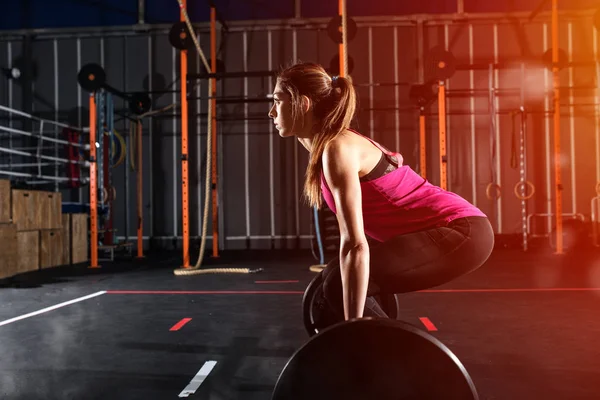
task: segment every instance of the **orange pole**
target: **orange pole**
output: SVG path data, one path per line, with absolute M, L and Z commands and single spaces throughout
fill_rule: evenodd
M 426 153 L 426 146 L 425 123 L 425 118 L 424 111 L 421 107 L 421 110 L 419 119 L 420 133 L 420 174 L 425 180 L 427 176 Z
M 340 70 L 339 76 L 341 77 L 345 77 L 344 61 L 345 57 L 345 49 L 344 44 L 343 42 L 339 44 L 339 59 L 340 63 L 339 72 Z M 342 18 L 342 20 L 345 16 L 344 15 L 344 0 L 339 0 L 339 4 L 338 6 L 339 10 L 339 14 Z
M 212 111 L 210 117 L 212 120 L 212 132 L 206 134 L 211 134 L 212 148 L 211 152 L 212 176 L 212 206 L 213 211 L 212 215 L 213 245 L 213 257 L 219 257 L 218 238 L 219 240 L 218 223 L 218 216 L 217 165 L 217 148 L 216 93 L 216 78 L 211 78 L 212 91 L 210 100 L 212 104 Z M 210 20 L 211 54 L 211 72 L 216 74 L 216 53 L 217 49 L 216 36 L 216 11 L 215 7 L 211 7 Z
M 446 102 L 445 85 L 443 81 L 439 81 L 438 103 L 439 111 L 439 137 L 440 159 L 440 186 L 442 189 L 447 190 L 447 159 L 446 136 L 447 135 L 446 128 Z
M 552 0 L 552 51 L 553 69 L 554 113 L 554 156 L 555 178 L 555 194 L 556 198 L 555 205 L 556 229 L 556 254 L 563 254 L 562 217 L 562 194 L 561 171 L 561 154 L 560 115 L 560 83 L 558 61 L 559 63 L 558 12 L 558 0 Z
M 89 117 L 90 131 L 89 135 L 90 149 L 90 226 L 90 253 L 91 263 L 89 268 L 99 268 L 98 261 L 98 230 L 97 207 L 97 194 L 98 190 L 97 173 L 97 149 L 96 145 L 97 113 L 95 95 L 95 93 L 90 94 L 89 109 Z
M 142 137 L 143 131 L 143 127 L 141 121 L 136 122 L 137 144 L 137 206 L 138 218 L 137 241 L 137 258 L 144 258 L 143 249 L 143 182 L 143 178 L 142 157 L 143 153 L 142 149 L 143 143 Z
M 182 139 L 181 143 L 182 159 L 182 228 L 183 268 L 190 268 L 189 239 L 189 210 L 188 151 L 188 125 L 189 121 L 187 93 L 187 84 L 188 64 L 187 51 L 183 50 L 180 53 L 181 94 L 181 121 Z M 182 22 L 185 22 L 184 11 L 186 4 L 186 0 L 182 0 L 182 9 L 180 18 Z

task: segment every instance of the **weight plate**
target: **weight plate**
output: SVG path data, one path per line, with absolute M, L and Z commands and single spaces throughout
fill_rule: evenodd
M 193 41 L 189 30 L 186 23 L 182 21 L 173 24 L 170 30 L 169 35 L 169 41 L 174 48 L 181 50 L 188 50 L 194 47 Z
M 441 46 L 435 46 L 429 50 L 425 60 L 425 67 L 426 75 L 429 79 L 444 80 L 449 79 L 456 73 L 456 61 L 454 55 L 449 51 L 445 50 L 445 48 Z
M 302 302 L 303 306 L 303 322 L 306 330 L 310 337 L 315 335 L 324 327 L 340 321 L 335 321 L 336 317 L 331 314 L 324 299 L 322 289 L 323 282 L 322 273 L 318 273 L 308 285 L 304 293 Z M 399 303 L 398 296 L 393 294 L 373 296 L 390 319 L 397 319 L 399 315 Z
M 332 18 L 328 24 L 327 28 L 327 32 L 332 41 L 339 44 L 343 43 L 342 32 L 342 17 L 339 15 Z M 347 31 L 346 38 L 348 42 L 354 39 L 357 33 L 357 23 L 350 17 L 346 18 Z
M 138 116 L 147 112 L 151 109 L 151 100 L 147 93 L 141 93 L 133 93 L 130 98 L 129 103 L 130 111 Z
M 552 70 L 553 66 L 553 49 L 549 48 L 542 56 L 542 63 L 547 69 Z M 565 67 L 568 59 L 568 55 L 563 49 L 559 48 L 558 53 L 558 61 L 557 65 L 560 71 Z
M 474 383 L 461 361 L 441 342 L 430 334 L 407 323 L 385 319 L 369 319 L 365 318 L 342 322 L 326 329 L 311 338 L 291 357 L 279 376 L 272 395 L 271 400 L 326 399 L 362 400 L 422 399 L 477 400 L 478 396 Z
M 92 92 L 96 91 L 100 89 L 105 85 L 106 79 L 106 75 L 104 70 L 99 64 L 91 63 L 83 66 L 78 74 L 78 81 L 80 85 L 83 89 L 87 91 Z

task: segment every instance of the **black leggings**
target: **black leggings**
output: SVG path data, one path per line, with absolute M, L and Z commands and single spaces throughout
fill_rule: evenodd
M 372 297 L 379 294 L 397 294 L 418 291 L 441 285 L 475 270 L 484 264 L 490 255 L 494 245 L 494 232 L 489 220 L 484 217 L 467 217 L 454 220 L 446 226 L 397 236 L 383 242 L 370 246 L 370 276 L 364 316 L 372 316 L 387 317 Z M 344 320 L 342 287 L 339 258 L 334 258 L 322 272 L 324 280 L 323 290 L 325 299 L 332 317 L 340 321 Z

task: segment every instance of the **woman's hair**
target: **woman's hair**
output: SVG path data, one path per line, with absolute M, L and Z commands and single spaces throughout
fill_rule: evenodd
M 312 127 L 316 133 L 313 140 L 313 146 L 310 152 L 309 161 L 306 173 L 304 187 L 304 194 L 310 206 L 320 208 L 322 203 L 321 190 L 322 156 L 325 148 L 336 137 L 350 127 L 356 108 L 356 93 L 350 78 L 336 77 L 331 78 L 322 66 L 314 63 L 298 63 L 285 69 L 278 74 L 277 80 L 282 90 L 286 92 L 291 96 L 292 115 L 292 129 L 303 129 L 304 115 L 302 104 L 302 96 L 309 98 L 312 104 L 316 126 Z

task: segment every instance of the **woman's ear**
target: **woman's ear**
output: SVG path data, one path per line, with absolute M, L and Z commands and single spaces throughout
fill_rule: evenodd
M 311 101 L 306 95 L 302 95 L 301 99 L 302 103 L 302 112 L 306 114 L 312 107 L 312 103 Z

